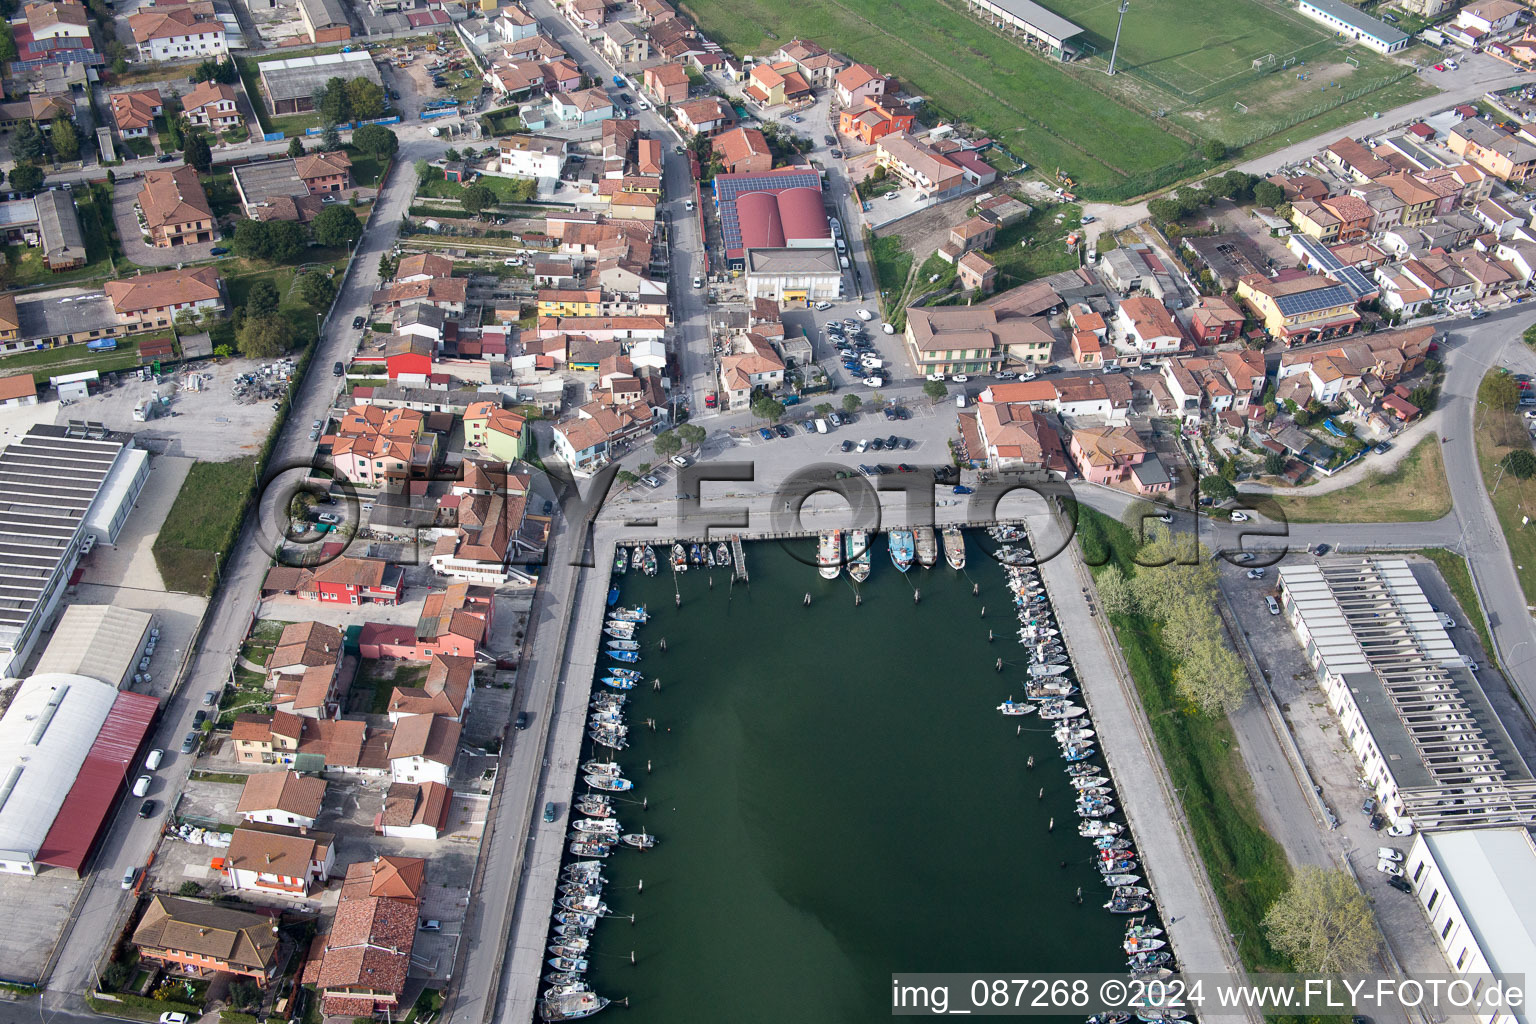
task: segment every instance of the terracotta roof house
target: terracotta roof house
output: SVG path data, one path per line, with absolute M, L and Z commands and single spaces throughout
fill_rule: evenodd
M 377 559 L 365 559 L 340 556 L 313 570 L 303 570 L 297 585 L 297 595 L 305 599 L 354 605 L 366 602 L 398 605 L 403 589 L 403 568 Z
M 329 192 L 343 191 L 350 187 L 351 159 L 345 151 L 336 151 L 312 153 L 293 159 L 293 172 L 304 184 L 311 195 Z
M 425 879 L 425 863 L 417 858 L 381 857 L 372 862 L 361 862 L 349 866 L 330 932 L 324 937 L 318 962 L 312 959 L 302 980 L 315 985 L 321 996 L 324 1014 L 368 1017 L 380 1012 L 394 1015 L 399 1010 L 410 966 Z
M 188 165 L 171 170 L 152 170 L 145 173 L 143 186 L 138 195 L 138 202 L 150 240 L 157 248 L 212 241 L 215 219 L 196 170 Z
M 119 323 L 148 328 L 170 325 L 176 313 L 186 310 L 222 309 L 224 304 L 221 278 L 213 268 L 204 266 L 193 269 L 169 270 L 110 280 L 102 288 L 110 300 Z
M 244 821 L 312 828 L 321 811 L 327 787 L 325 780 L 310 776 L 302 776 L 288 771 L 254 773 L 247 776 L 236 810 Z
M 889 86 L 889 79 L 882 75 L 872 66 L 860 63 L 854 63 L 838 73 L 834 78 L 835 92 L 839 104 L 844 107 L 851 107 L 866 99 L 878 99 L 884 95 Z
M 420 785 L 401 783 L 391 784 L 386 793 L 383 807 L 376 822 L 376 831 L 387 837 L 400 838 L 438 839 L 448 828 L 452 810 L 453 790 L 434 781 Z
M 985 450 L 985 458 L 993 470 L 1017 472 L 1049 472 L 1064 477 L 1070 474 L 1071 469 L 1058 432 L 1045 417 L 1026 404 L 986 402 L 976 406 L 977 424 Z
M 643 76 L 643 86 L 660 105 L 669 105 L 681 103 L 689 97 L 690 79 L 684 65 L 677 63 L 667 63 L 645 69 Z
M 461 729 L 460 723 L 438 715 L 408 715 L 398 719 L 388 751 L 392 777 L 395 782 L 423 784 L 430 781 L 446 785 L 449 772 L 456 757 Z
M 430 661 L 428 673 L 421 687 L 394 687 L 387 709 L 391 724 L 397 724 L 401 718 L 417 715 L 438 715 L 450 721 L 460 721 L 472 700 L 474 692 L 475 662 L 473 658 L 450 655 L 434 655 Z
M 209 976 L 222 973 L 251 978 L 261 983 L 271 978 L 276 967 L 278 917 L 270 913 L 256 912 L 225 904 L 154 894 L 134 931 L 132 941 L 142 959 L 155 962 L 178 975 Z
M 734 126 L 737 120 L 734 111 L 718 97 L 708 96 L 674 105 L 673 114 L 682 128 L 694 133 L 709 135 L 717 134 Z
M 771 170 L 773 163 L 773 157 L 763 132 L 753 128 L 736 127 L 714 137 L 712 143 L 713 151 L 721 156 L 724 168 L 727 173 L 757 172 Z
M 162 113 L 163 101 L 158 89 L 148 89 L 113 94 L 109 95 L 109 105 L 120 136 L 125 139 L 148 137 L 155 117 Z
M 278 825 L 248 824 L 236 828 L 225 856 L 224 876 L 233 889 L 302 897 L 307 895 L 311 886 L 328 881 L 335 856 L 335 836 L 329 833 Z
M 1132 428 L 1127 427 L 1079 428 L 1072 435 L 1070 451 L 1081 475 L 1091 483 L 1110 484 L 1132 481 L 1139 493 L 1160 493 L 1168 490 L 1171 484 L 1164 471 L 1161 484 L 1145 480 L 1134 472 L 1136 466 L 1148 461 L 1157 462 L 1157 457 Z
M 241 128 L 244 122 L 237 105 L 237 94 L 232 85 L 214 82 L 201 82 L 182 97 L 185 113 L 190 123 L 217 131 Z
M 320 667 L 334 668 L 342 659 L 343 635 L 339 629 L 318 621 L 293 622 L 284 627 L 276 647 L 266 661 L 267 681 L 268 688 L 274 687 L 281 676 L 299 677 L 311 668 Z

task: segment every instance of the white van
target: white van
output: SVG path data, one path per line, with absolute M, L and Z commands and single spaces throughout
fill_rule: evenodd
M 141 797 L 145 796 L 152 782 L 152 777 L 146 774 L 138 777 L 132 789 L 132 793 L 134 797 Z
M 816 432 L 820 434 L 824 434 L 828 432 L 828 426 L 826 420 L 818 418 L 814 422 Z
M 956 395 L 956 407 L 965 408 L 968 403 L 967 396 L 963 390 Z
M 845 240 L 839 236 L 835 241 L 837 251 L 841 254 L 846 253 L 847 248 Z
M 163 749 L 156 748 L 151 751 L 147 757 L 144 766 L 147 771 L 153 771 L 158 769 L 162 762 L 164 754 Z

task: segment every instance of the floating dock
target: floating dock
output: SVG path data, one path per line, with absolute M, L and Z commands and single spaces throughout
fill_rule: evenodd
M 748 574 L 743 545 L 739 535 L 731 537 L 731 548 L 733 559 L 733 581 L 748 582 Z

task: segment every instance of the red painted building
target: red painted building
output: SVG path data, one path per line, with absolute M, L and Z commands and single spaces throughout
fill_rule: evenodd
M 377 560 L 340 557 L 301 578 L 298 588 L 298 595 L 306 599 L 355 605 L 368 601 L 376 603 L 398 604 L 403 590 L 403 568 Z
M 422 612 L 415 627 L 375 623 L 364 624 L 359 637 L 359 654 L 366 659 L 387 658 L 428 662 L 436 655 L 451 655 L 473 658 L 492 628 L 494 593 L 492 588 L 464 583 L 451 585 L 445 591 L 432 593 L 425 599 Z
M 392 381 L 404 375 L 427 376 L 432 372 L 432 360 L 435 347 L 431 338 L 414 335 L 393 335 L 387 340 L 384 353 L 388 376 Z

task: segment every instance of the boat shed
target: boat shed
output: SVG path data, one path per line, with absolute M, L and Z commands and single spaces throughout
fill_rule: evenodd
M 154 618 L 149 613 L 121 607 L 105 605 L 71 605 L 65 609 L 35 669 L 37 675 L 64 674 L 84 676 L 107 683 L 118 689 L 126 687 L 142 654 Z

